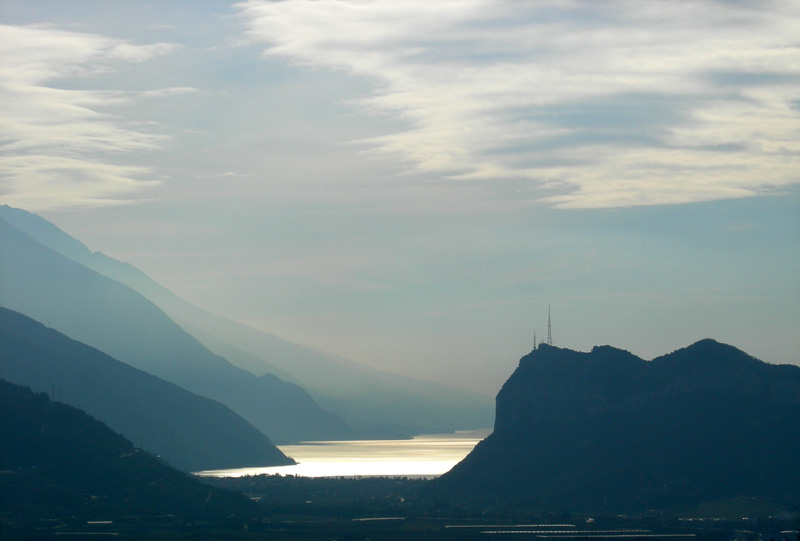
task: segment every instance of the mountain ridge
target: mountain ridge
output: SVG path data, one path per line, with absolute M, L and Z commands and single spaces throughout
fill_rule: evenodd
M 230 407 L 264 433 L 276 444 L 313 439 L 345 439 L 353 435 L 353 429 L 335 415 L 324 410 L 300 386 L 274 378 L 261 379 L 209 351 L 153 304 L 132 289 L 92 270 L 44 246 L 0 217 L 0 240 L 4 244 L 0 256 L 0 304 L 51 326 L 70 337 L 98 349 L 120 361 L 158 376 L 197 394 L 217 400 Z
M 408 437 L 420 432 L 444 432 L 460 429 L 484 428 L 491 424 L 493 409 L 490 397 L 456 387 L 394 374 L 302 346 L 198 308 L 162 286 L 135 267 L 91 250 L 43 218 L 23 210 L 2 205 L 0 209 L 0 217 L 36 240 L 67 257 L 132 288 L 155 304 L 208 349 L 239 367 L 258 375 L 272 373 L 307 390 L 322 407 L 339 415 L 352 425 L 367 428 L 373 437 Z
M 644 510 L 684 507 L 739 498 L 757 498 L 790 506 L 800 499 L 800 431 L 796 430 L 800 412 L 800 367 L 792 365 L 769 365 L 733 347 L 707 339 L 646 362 L 624 350 L 602 346 L 585 353 L 544 345 L 524 356 L 497 396 L 495 431 L 454 468 L 435 482 L 440 492 L 475 498 L 493 497 L 508 504 L 598 512 L 640 512 Z
M 219 518 L 238 517 L 243 520 L 254 514 L 254 504 L 242 495 L 206 486 L 195 479 L 164 464 L 149 454 L 134 447 L 131 442 L 79 409 L 50 400 L 45 393 L 38 393 L 0 379 L 0 464 L 3 481 L 0 485 L 0 512 L 13 520 L 4 524 L 4 528 L 15 523 L 24 526 L 26 520 L 45 519 L 52 521 L 58 517 L 119 517 L 142 514 L 155 516 L 176 515 L 186 518 Z
M 144 449 L 162 457 L 174 466 L 190 471 L 252 466 L 283 465 L 295 463 L 275 447 L 267 437 L 227 407 L 213 400 L 193 394 L 175 385 L 116 360 L 96 349 L 74 340 L 19 313 L 0 307 L 0 378 L 42 392 L 56 390 L 59 400 L 85 411 L 108 426 L 134 440 Z

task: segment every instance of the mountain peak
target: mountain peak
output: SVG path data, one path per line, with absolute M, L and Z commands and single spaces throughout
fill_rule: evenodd
M 715 367 L 754 366 L 766 363 L 755 358 L 735 347 L 706 337 L 686 347 L 654 359 L 653 362 L 671 365 L 678 367 L 692 367 L 696 369 L 703 367 Z

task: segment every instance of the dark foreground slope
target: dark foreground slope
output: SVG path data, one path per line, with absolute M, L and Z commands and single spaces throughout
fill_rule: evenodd
M 147 453 L 134 448 L 131 443 L 81 411 L 65 404 L 51 402 L 44 393 L 38 394 L 0 379 L 0 469 L 0 511 L 6 520 L 18 521 L 35 518 L 55 519 L 67 516 L 177 515 L 184 517 L 246 517 L 253 513 L 252 503 L 242 495 L 209 487 L 188 476 L 165 465 Z
M 180 327 L 161 310 L 134 290 L 96 272 L 42 245 L 0 218 L 0 304 L 43 323 L 74 339 L 98 349 L 118 360 L 178 385 L 196 394 L 214 399 L 229 407 L 277 443 L 307 440 L 344 439 L 353 436 L 353 430 L 337 416 L 321 408 L 307 392 L 298 385 L 270 376 L 260 378 L 212 353 Z
M 58 400 L 80 408 L 137 443 L 140 447 L 160 456 L 176 467 L 191 471 L 251 466 L 281 465 L 293 463 L 259 431 L 224 405 L 210 399 L 193 394 L 177 386 L 120 362 L 95 349 L 73 340 L 19 313 L 0 307 L 0 377 L 14 383 L 27 386 L 37 391 L 54 392 Z
M 606 346 L 584 353 L 542 345 L 524 358 L 498 394 L 495 432 L 435 485 L 440 493 L 474 498 L 489 498 L 536 508 L 618 512 L 686 507 L 741 498 L 756 498 L 796 507 L 800 498 L 800 367 L 768 365 L 732 347 L 707 340 L 648 362 L 620 350 Z

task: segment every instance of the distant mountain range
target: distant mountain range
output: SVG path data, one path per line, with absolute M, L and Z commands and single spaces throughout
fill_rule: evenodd
M 34 393 L 28 389 L 0 380 L 0 513 L 3 517 L 3 531 L 31 520 L 44 519 L 57 523 L 60 517 L 110 517 L 177 516 L 183 519 L 238 517 L 243 520 L 255 513 L 253 503 L 242 495 L 210 487 L 185 474 L 171 468 L 147 453 L 135 448 L 131 443 L 82 411 L 67 405 L 50 401 L 45 393 Z
M 699 505 L 724 506 L 726 502 L 755 499 L 791 507 L 800 503 L 800 366 L 766 364 L 733 347 L 705 339 L 690 346 L 647 362 L 625 351 L 606 346 L 584 353 L 542 345 L 520 360 L 519 366 L 498 394 L 495 431 L 454 468 L 434 483 L 439 494 L 492 501 L 504 505 L 544 509 L 598 512 L 635 512 L 650 509 L 688 509 Z
M 303 422 L 305 433 L 291 432 L 297 424 L 285 406 L 283 427 L 280 419 L 258 420 L 258 412 L 245 412 L 246 405 L 233 403 L 238 397 L 244 402 L 244 397 L 209 394 L 204 382 L 186 382 L 185 363 L 178 367 L 168 367 L 160 357 L 151 355 L 148 362 L 130 351 L 137 344 L 121 346 L 125 337 L 104 332 L 98 337 L 75 327 L 92 320 L 91 314 L 71 314 L 65 322 L 58 304 L 44 302 L 42 292 L 33 300 L 23 291 L 6 301 L 5 291 L 17 285 L 11 279 L 0 276 L 0 303 L 44 322 L 49 319 L 53 327 L 149 372 L 157 363 L 160 371 L 154 373 L 194 391 L 217 399 L 230 406 L 267 433 L 277 443 L 307 439 L 343 439 L 349 437 L 404 437 L 419 433 L 485 427 L 492 423 L 493 406 L 490 398 L 457 387 L 419 380 L 378 370 L 332 355 L 315 351 L 202 310 L 169 291 L 132 266 L 93 251 L 39 216 L 6 206 L 0 206 L 0 218 L 17 233 L 21 233 L 50 251 L 135 291 L 163 311 L 157 318 L 173 320 L 166 326 L 174 330 L 173 321 L 204 346 L 202 355 L 196 353 L 198 344 L 186 344 L 186 335 L 169 346 L 176 349 L 179 342 L 184 353 L 172 358 L 190 359 L 196 370 L 202 365 L 219 367 L 219 356 L 260 378 L 262 384 L 278 394 L 292 388 L 278 384 L 281 380 L 297 384 L 311 393 L 315 402 L 345 421 L 329 418 L 326 431 L 312 421 Z M 51 273 L 66 267 L 58 260 L 30 260 L 28 252 L 40 250 L 26 245 L 20 256 L 8 255 L 5 259 L 20 257 L 26 261 L 10 261 L 21 273 L 13 278 L 24 285 L 30 273 L 24 265 L 32 265 L 32 272 L 42 272 L 42 265 Z M 120 310 L 130 313 L 124 328 L 136 328 L 142 318 L 125 308 L 127 299 L 114 299 L 105 316 L 117 321 Z M 65 302 L 63 287 L 75 289 L 71 282 L 62 282 L 57 293 Z M 94 277 L 92 288 L 109 289 Z M 297 407 L 311 416 L 311 405 Z M 216 360 L 210 359 L 208 349 L 216 354 Z M 143 310 L 140 299 L 135 303 Z M 181 374 L 169 374 L 168 369 Z
M 294 463 L 274 446 L 266 436 L 228 408 L 213 400 L 193 394 L 175 385 L 118 361 L 95 349 L 67 337 L 23 315 L 0 307 L 0 378 L 29 387 L 35 391 L 51 393 L 58 400 L 83 410 L 133 441 L 140 447 L 184 470 L 193 471 L 249 466 L 284 465 Z
M 340 418 L 324 410 L 299 386 L 270 375 L 260 377 L 232 365 L 225 359 L 209 351 L 152 303 L 130 288 L 100 274 L 44 246 L 0 218 L 0 270 L 0 305 L 24 314 L 74 339 L 100 350 L 118 360 L 178 385 L 191 392 L 222 402 L 278 443 L 315 439 L 345 439 L 354 435 L 354 431 Z

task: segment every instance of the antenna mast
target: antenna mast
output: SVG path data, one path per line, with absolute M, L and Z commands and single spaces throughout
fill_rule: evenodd
M 551 322 L 550 305 L 548 305 L 548 317 L 547 338 L 547 344 L 551 346 L 552 346 L 552 335 Z

